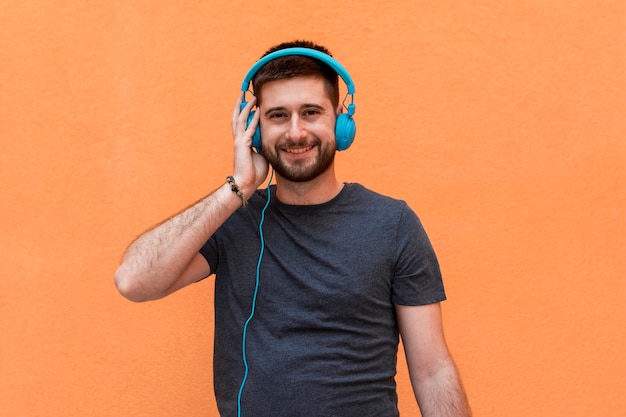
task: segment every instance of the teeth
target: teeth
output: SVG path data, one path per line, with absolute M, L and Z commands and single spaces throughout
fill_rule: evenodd
M 298 154 L 303 153 L 311 149 L 313 147 L 307 147 L 305 148 L 293 148 L 287 149 L 285 150 L 289 153 Z

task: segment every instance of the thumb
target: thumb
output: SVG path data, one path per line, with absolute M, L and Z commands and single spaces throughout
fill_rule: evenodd
M 256 184 L 257 189 L 264 181 L 267 177 L 269 170 L 269 164 L 267 160 L 260 154 L 253 152 L 252 157 L 253 163 L 255 168 Z

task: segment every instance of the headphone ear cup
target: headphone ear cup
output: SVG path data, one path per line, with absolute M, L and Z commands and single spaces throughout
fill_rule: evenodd
M 257 124 L 257 126 L 254 133 L 252 137 L 252 147 L 254 147 L 260 154 L 261 146 L 261 139 L 260 128 Z M 253 117 L 254 117 L 255 111 L 251 111 L 248 118 L 247 122 L 246 127 L 249 126 L 250 123 Z
M 342 113 L 337 116 L 336 123 L 335 133 L 336 137 L 336 150 L 341 151 L 348 149 L 351 145 L 354 140 L 356 132 L 356 124 L 354 120 L 349 114 Z

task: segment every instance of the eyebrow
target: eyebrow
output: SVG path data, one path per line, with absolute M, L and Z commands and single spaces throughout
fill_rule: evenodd
M 278 106 L 279 107 L 273 107 L 266 110 L 263 114 L 266 116 L 271 113 L 275 111 L 283 111 L 287 108 Z

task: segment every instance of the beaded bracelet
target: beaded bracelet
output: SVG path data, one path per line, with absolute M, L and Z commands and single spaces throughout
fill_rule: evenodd
M 247 202 L 240 190 L 239 186 L 237 185 L 233 176 L 228 176 L 226 179 L 227 183 L 231 186 L 231 190 L 236 193 L 236 194 L 242 201 L 242 207 L 246 207 L 247 203 Z

